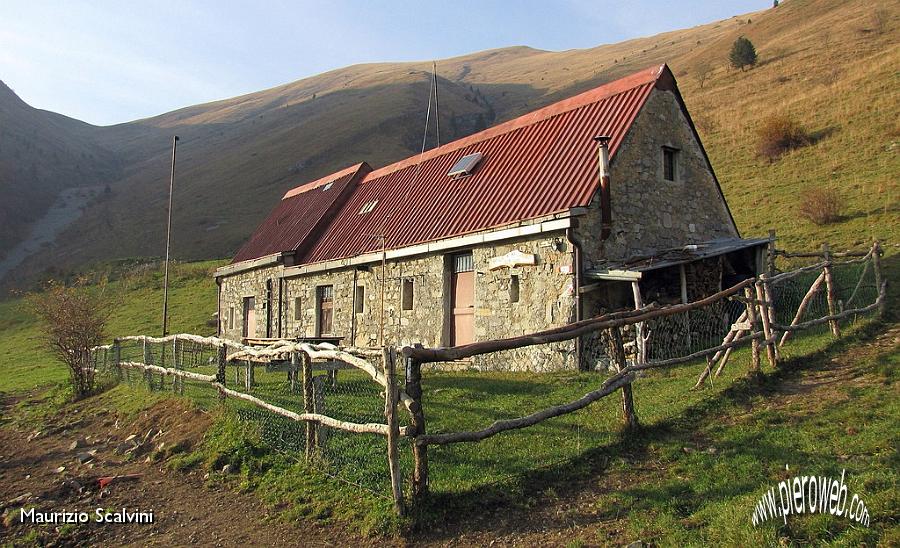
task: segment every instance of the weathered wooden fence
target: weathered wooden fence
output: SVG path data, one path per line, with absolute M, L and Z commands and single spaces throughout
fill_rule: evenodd
M 827 245 L 817 254 L 792 254 L 775 249 L 774 238 L 769 250 L 768 272 L 695 302 L 663 307 L 651 303 L 634 310 L 618 311 L 528 335 L 449 348 L 425 348 L 420 345 L 378 349 L 338 348 L 331 345 L 281 341 L 264 348 L 255 348 L 222 338 L 176 335 L 160 338 L 136 336 L 116 338 L 111 345 L 97 347 L 98 363 L 104 363 L 117 372 L 128 369 L 202 383 L 218 391 L 220 399 L 233 398 L 293 421 L 305 424 L 305 446 L 308 459 L 314 456 L 319 443 L 318 425 L 358 435 L 377 435 L 387 439 L 386 462 L 390 477 L 391 494 L 397 513 L 403 512 L 405 503 L 420 501 L 429 491 L 429 447 L 470 442 L 479 442 L 505 432 L 526 428 L 579 410 L 615 392 L 622 391 L 621 415 L 626 428 L 639 424 L 632 391 L 641 371 L 666 368 L 706 358 L 695 389 L 720 374 L 738 347 L 748 345 L 752 348 L 748 374 L 759 373 L 762 353 L 773 368 L 779 364 L 780 350 L 794 333 L 828 323 L 834 337 L 840 336 L 839 320 L 873 311 L 884 312 L 886 284 L 880 266 L 881 250 L 877 241 L 867 252 L 831 253 Z M 422 365 L 431 363 L 456 361 L 486 354 L 575 339 L 599 331 L 606 331 L 613 347 L 614 367 L 612 374 L 598 382 L 596 388 L 571 401 L 512 419 L 497 420 L 477 430 L 429 434 L 426 425 L 427 411 L 423 396 Z M 741 313 L 727 312 L 727 332 L 718 344 L 699 349 L 690 345 L 673 358 L 627 362 L 623 331 L 627 326 L 647 326 L 666 318 L 683 325 L 681 316 L 706 311 L 711 318 L 723 315 L 723 303 L 737 303 Z M 335 384 L 338 369 L 360 370 L 383 391 L 383 422 L 355 422 L 332 417 L 322 411 L 312 374 L 313 370 L 328 370 Z M 304 412 L 296 412 L 250 394 L 257 366 L 287 374 L 291 392 L 300 384 Z M 179 340 L 215 350 L 215 374 L 203 374 L 178 367 Z M 864 265 L 852 292 L 841 300 L 835 288 L 834 268 L 851 264 Z M 408 496 L 404 495 L 399 441 L 404 437 L 411 441 L 412 465 Z M 781 273 L 775 271 L 775 257 L 821 259 L 818 263 Z M 172 346 L 173 367 L 154 365 L 150 345 Z M 863 281 L 870 269 L 874 276 L 875 295 L 872 303 L 859 304 Z M 127 343 L 141 345 L 143 360 L 122 359 L 122 346 Z M 798 303 L 786 297 L 805 278 L 814 278 Z M 809 320 L 811 302 L 817 298 L 827 302 L 827 313 Z M 226 369 L 230 365 L 243 373 L 243 382 L 237 377 L 231 388 L 226 385 Z M 407 425 L 401 427 L 398 409 L 402 406 L 408 416 Z M 403 368 L 403 378 L 397 378 L 398 362 Z
M 406 434 L 412 438 L 414 466 L 411 481 L 412 499 L 423 497 L 429 492 L 429 446 L 481 441 L 505 432 L 530 427 L 552 418 L 575 412 L 617 391 L 622 391 L 622 419 L 626 427 L 638 424 L 633 398 L 634 384 L 642 370 L 667 368 L 705 358 L 706 364 L 695 386 L 699 388 L 712 375 L 719 375 L 737 347 L 748 345 L 752 347 L 749 374 L 759 374 L 762 350 L 772 368 L 778 366 L 779 350 L 793 333 L 828 323 L 835 338 L 840 336 L 838 321 L 877 310 L 883 315 L 886 301 L 886 286 L 880 267 L 881 250 L 877 240 L 868 251 L 832 254 L 826 244 L 819 254 L 790 254 L 770 246 L 769 273 L 745 280 L 716 294 L 694 302 L 660 308 L 651 304 L 638 309 L 607 314 L 553 329 L 518 337 L 480 342 L 452 348 L 427 348 L 408 346 L 401 349 L 407 372 L 406 392 L 413 400 L 409 410 L 414 415 Z M 481 355 L 573 339 L 596 331 L 607 331 L 614 347 L 615 373 L 599 383 L 597 388 L 568 403 L 546 408 L 518 418 L 498 420 L 479 430 L 430 434 L 426 430 L 426 410 L 422 401 L 422 364 L 461 360 Z M 744 310 L 718 345 L 686 352 L 682 355 L 666 359 L 627 364 L 621 329 L 627 326 L 646 326 L 649 322 L 712 308 L 726 300 L 742 303 Z M 777 296 L 787 281 L 821 271 L 795 310 L 779 310 Z M 836 266 L 863 263 L 864 268 L 852 293 L 846 300 L 838 301 L 833 274 Z M 774 266 L 776 254 L 790 258 L 823 258 L 821 262 L 776 275 Z M 874 271 L 876 295 L 873 303 L 852 307 L 869 268 Z M 803 321 L 810 299 L 820 291 L 823 280 L 828 309 L 827 315 Z M 788 326 L 779 322 L 778 318 L 788 313 L 794 317 Z M 838 256 L 847 259 L 839 262 L 834 259 Z

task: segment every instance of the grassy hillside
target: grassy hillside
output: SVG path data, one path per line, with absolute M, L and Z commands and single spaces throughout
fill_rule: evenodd
M 516 46 L 439 61 L 442 137 L 445 142 L 653 64 L 665 62 L 672 66 L 743 233 L 757 236 L 772 226 L 791 244 L 815 244 L 826 238 L 843 247 L 876 236 L 895 242 L 898 158 L 896 150 L 898 35 L 900 7 L 886 0 L 788 0 L 770 9 L 696 27 L 589 49 L 551 52 Z M 412 154 L 420 148 L 431 63 L 359 64 L 242 97 L 191 107 L 143 120 L 97 129 L 95 141 L 123 164 L 110 196 L 92 206 L 47 254 L 31 259 L 19 272 L 20 277 L 43 271 L 50 257 L 57 268 L 118 257 L 159 256 L 162 252 L 171 134 L 181 135 L 174 216 L 173 252 L 180 258 L 226 257 L 233 253 L 286 189 L 363 159 L 376 167 Z M 788 113 L 812 133 L 815 143 L 771 163 L 757 156 L 755 132 L 762 121 L 773 113 Z M 842 221 L 821 229 L 796 217 L 798 203 L 806 189 L 821 186 L 838 188 L 847 206 Z M 741 34 L 751 38 L 760 54 L 759 66 L 745 72 L 727 68 L 730 44 Z M 701 88 L 697 76 L 708 66 L 712 73 Z
M 59 385 L 68 375 L 64 365 L 47 351 L 39 323 L 30 314 L 21 298 L 0 302 L 0 393 L 13 393 L 40 387 Z M 152 269 L 138 267 L 131 271 L 121 269 L 113 276 L 119 279 L 109 283 L 108 291 L 117 301 L 108 326 L 109 337 L 133 334 L 160 335 L 162 313 L 162 271 L 152 264 Z M 170 273 L 169 328 L 170 333 L 184 333 L 213 334 L 216 328 L 205 326 L 206 322 L 216 310 L 216 287 L 210 276 L 211 270 L 220 265 L 218 260 L 198 263 L 177 264 Z

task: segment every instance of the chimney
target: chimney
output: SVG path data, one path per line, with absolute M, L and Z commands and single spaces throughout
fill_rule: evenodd
M 605 241 L 610 236 L 612 221 L 611 217 L 610 194 L 609 141 L 612 139 L 608 136 L 597 136 L 593 138 L 598 144 L 598 153 L 600 180 L 601 236 L 600 237 L 601 241 Z

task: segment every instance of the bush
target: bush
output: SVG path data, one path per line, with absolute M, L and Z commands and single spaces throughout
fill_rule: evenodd
M 102 344 L 105 334 L 106 325 L 112 309 L 111 304 L 104 294 L 103 288 L 87 288 L 83 280 L 72 286 L 51 282 L 47 284 L 42 292 L 28 294 L 27 299 L 30 310 L 43 322 L 47 346 L 69 369 L 72 387 L 76 399 L 89 395 L 95 390 L 95 374 L 92 348 Z
M 812 140 L 809 134 L 797 121 L 786 115 L 776 115 L 765 118 L 757 131 L 758 137 L 758 151 L 760 155 L 767 158 L 771 161 L 775 160 L 787 151 L 810 144 Z
M 752 66 L 756 64 L 757 60 L 757 53 L 754 46 L 750 40 L 745 37 L 741 36 L 734 41 L 729 57 L 730 63 L 735 68 L 739 68 L 742 72 L 745 66 Z
M 800 215 L 818 225 L 824 225 L 838 221 L 842 216 L 842 205 L 840 195 L 836 190 L 828 188 L 815 188 L 805 193 L 803 197 L 803 201 L 800 207 Z

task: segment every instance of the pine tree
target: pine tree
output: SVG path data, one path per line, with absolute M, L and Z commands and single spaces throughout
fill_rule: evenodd
M 754 66 L 757 61 L 757 54 L 754 46 L 750 40 L 740 35 L 735 41 L 732 47 L 729 57 L 730 62 L 733 67 L 741 69 L 743 72 L 745 66 Z

